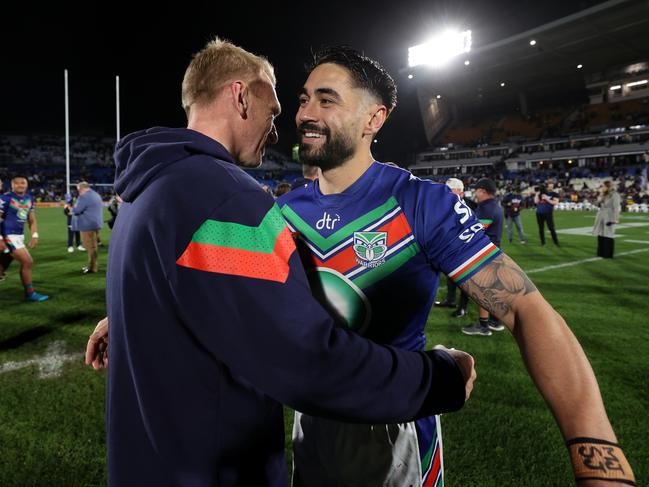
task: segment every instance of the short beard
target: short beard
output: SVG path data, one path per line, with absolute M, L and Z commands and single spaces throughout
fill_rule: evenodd
M 330 130 L 326 130 L 325 135 L 327 139 L 325 143 L 319 148 L 314 148 L 306 144 L 300 143 L 299 148 L 299 157 L 301 163 L 319 167 L 324 172 L 334 169 L 341 166 L 352 157 L 356 149 L 356 146 L 351 138 L 346 134 L 342 134 L 332 135 Z M 307 123 L 299 127 L 298 133 L 301 138 L 304 129 L 311 125 Z M 318 132 L 323 131 L 318 128 Z

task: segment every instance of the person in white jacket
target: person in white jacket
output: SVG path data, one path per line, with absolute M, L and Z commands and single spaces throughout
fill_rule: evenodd
M 598 200 L 599 206 L 599 210 L 596 217 L 592 233 L 598 237 L 597 250 L 597 256 L 605 258 L 613 258 L 614 250 L 614 245 L 615 225 L 619 223 L 619 217 L 621 209 L 619 193 L 615 189 L 611 181 L 605 181 L 602 187 L 601 194 Z

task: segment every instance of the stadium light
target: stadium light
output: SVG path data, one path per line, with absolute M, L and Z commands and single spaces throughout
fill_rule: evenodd
M 438 94 L 437 96 L 436 94 L 436 98 L 438 99 L 441 99 L 442 96 Z
M 648 83 L 648 80 L 644 79 L 646 80 L 642 80 L 628 83 L 625 85 L 628 87 L 638 86 L 643 85 Z
M 505 87 L 506 85 L 506 83 L 505 82 L 501 82 L 500 85 L 501 87 Z
M 442 66 L 451 59 L 461 54 L 470 52 L 472 41 L 471 30 L 459 31 L 448 30 L 439 34 L 431 39 L 426 43 L 408 48 L 408 63 L 409 67 L 418 66 L 424 64 L 431 66 Z
M 583 65 L 582 64 L 578 64 L 577 67 L 577 69 L 582 69 L 583 67 Z
M 469 61 L 468 59 L 464 61 L 464 65 L 467 66 L 471 65 L 470 64 L 470 59 Z
M 412 74 L 408 74 L 408 79 L 413 79 L 414 76 Z
M 529 41 L 530 46 L 535 46 L 537 43 L 537 41 L 533 39 Z
M 620 85 L 614 85 L 609 88 L 610 91 L 613 91 L 621 89 L 623 87 Z

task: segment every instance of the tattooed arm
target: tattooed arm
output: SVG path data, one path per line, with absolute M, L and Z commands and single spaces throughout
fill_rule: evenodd
M 480 305 L 499 318 L 509 328 L 518 344 L 525 364 L 534 382 L 552 411 L 564 438 L 568 440 L 577 437 L 592 437 L 616 442 L 616 437 L 607 416 L 594 373 L 580 345 L 560 315 L 552 308 L 517 264 L 505 254 L 501 254 L 460 286 Z M 579 486 L 611 485 L 605 481 L 590 481 Z

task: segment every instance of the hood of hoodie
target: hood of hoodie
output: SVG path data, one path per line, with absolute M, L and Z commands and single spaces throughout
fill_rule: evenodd
M 132 202 L 162 170 L 172 164 L 179 162 L 192 155 L 204 155 L 233 163 L 232 157 L 222 145 L 215 140 L 191 129 L 157 127 L 130 134 L 118 142 L 115 152 L 116 171 L 114 188 L 116 193 L 125 201 Z

